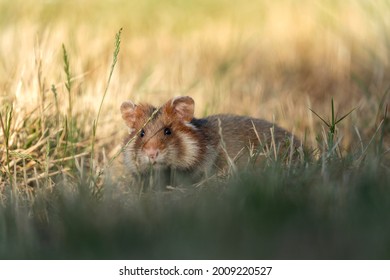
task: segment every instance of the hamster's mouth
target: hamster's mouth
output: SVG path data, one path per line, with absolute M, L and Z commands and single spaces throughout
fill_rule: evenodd
M 143 165 L 145 169 L 163 169 L 168 168 L 168 166 L 164 160 L 163 158 L 152 159 L 148 157 L 145 157 L 142 161 L 142 165 Z
M 156 162 L 149 162 L 149 167 L 155 169 L 160 169 L 167 168 L 167 165 L 166 165 L 162 163 L 158 162 L 154 161 Z

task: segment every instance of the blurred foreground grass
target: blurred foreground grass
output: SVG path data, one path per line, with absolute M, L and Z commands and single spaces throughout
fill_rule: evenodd
M 390 7 L 388 1 L 287 1 L 155 1 L 0 1 L 0 109 L 2 122 L 0 133 L 0 258 L 336 258 L 390 258 L 390 178 L 388 109 L 390 81 Z M 126 130 L 119 113 L 119 106 L 123 100 L 151 102 L 157 105 L 178 94 L 192 95 L 196 102 L 196 115 L 229 112 L 274 120 L 303 139 L 310 150 L 303 160 L 286 167 L 271 159 L 260 169 L 195 188 L 191 186 L 169 191 L 156 190 L 142 193 L 127 180 L 120 158 L 96 180 L 97 175 L 117 153 Z M 338 117 L 355 108 L 337 127 L 333 146 L 329 141 L 328 130 L 309 108 L 328 120 L 331 96 L 335 101 Z M 109 84 L 108 79 L 113 61 L 114 35 L 123 26 L 123 31 L 118 60 Z M 102 104 L 98 123 L 96 117 Z M 107 97 L 101 102 L 107 87 Z
M 388 259 L 390 255 L 390 222 L 388 218 L 390 207 L 390 175 L 369 164 L 362 170 L 339 171 L 340 166 L 331 166 L 337 170 L 326 180 L 320 172 L 321 167 L 314 164 L 307 168 L 301 167 L 289 173 L 281 168 L 269 168 L 254 176 L 243 175 L 225 184 L 201 189 L 187 189 L 183 192 L 177 191 L 146 193 L 140 199 L 136 194 L 118 189 L 116 185 L 106 186 L 103 200 L 97 201 L 82 184 L 76 191 L 69 192 L 66 188 L 58 186 L 49 194 L 37 194 L 33 206 L 1 207 L 0 226 L 0 258 L 50 259 L 226 259 Z

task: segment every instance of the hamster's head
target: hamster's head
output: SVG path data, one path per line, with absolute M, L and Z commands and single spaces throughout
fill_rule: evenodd
M 127 147 L 124 151 L 125 161 L 131 172 L 138 173 L 143 173 L 152 168 L 156 169 L 173 168 L 180 170 L 189 170 L 195 167 L 199 160 L 200 146 L 197 128 L 190 123 L 194 116 L 194 100 L 190 97 L 186 96 L 182 96 L 171 99 L 159 108 L 154 107 L 148 104 L 141 104 L 137 105 L 130 101 L 123 102 L 120 108 L 122 117 L 129 129 L 129 136 L 126 140 Z

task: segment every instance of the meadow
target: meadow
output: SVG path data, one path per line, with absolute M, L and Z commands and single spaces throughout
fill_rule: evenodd
M 123 0 L 43 1 L 0 0 L 0 259 L 390 259 L 390 123 L 388 118 L 390 96 L 390 4 L 387 0 L 369 1 L 293 1 L 163 0 L 127 1 Z M 131 181 L 123 165 L 121 150 L 127 130 L 121 118 L 119 107 L 123 101 L 146 102 L 159 105 L 176 95 L 190 95 L 195 101 L 195 115 L 200 117 L 216 113 L 242 114 L 274 121 L 297 135 L 306 147 L 299 160 L 287 165 L 269 154 L 263 167 L 232 174 L 224 178 L 176 188 L 144 190 Z

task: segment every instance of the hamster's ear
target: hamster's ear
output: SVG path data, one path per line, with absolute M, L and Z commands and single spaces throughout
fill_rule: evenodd
M 187 96 L 181 96 L 171 99 L 166 105 L 166 111 L 169 113 L 174 114 L 181 119 L 187 122 L 190 122 L 194 117 L 194 105 L 195 105 L 194 101 L 191 97 Z
M 136 119 L 135 111 L 136 105 L 130 101 L 124 101 L 120 107 L 122 117 L 128 127 L 133 128 L 135 123 Z

